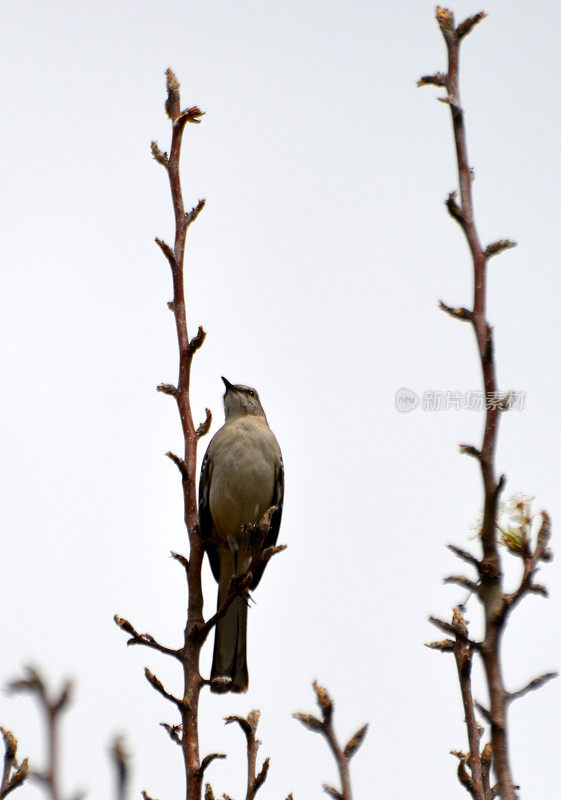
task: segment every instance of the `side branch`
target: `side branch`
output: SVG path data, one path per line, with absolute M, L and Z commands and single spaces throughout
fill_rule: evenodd
M 3 737 L 5 750 L 2 776 L 0 784 L 0 800 L 4 798 L 19 786 L 23 785 L 29 774 L 29 761 L 26 757 L 18 766 L 17 757 L 17 748 L 18 744 L 14 735 L 8 729 L 0 728 Z
M 182 659 L 180 651 L 164 646 L 157 642 L 153 636 L 147 633 L 138 633 L 129 621 L 116 615 L 114 617 L 115 624 L 122 630 L 132 636 L 127 642 L 127 646 L 138 645 L 142 645 L 178 659 Z
M 245 800 L 254 800 L 255 796 L 265 781 L 268 773 L 270 759 L 266 758 L 260 770 L 256 775 L 256 768 L 257 752 L 261 742 L 255 737 L 260 716 L 260 711 L 255 709 L 250 712 L 246 718 L 238 716 L 229 716 L 225 718 L 225 723 L 228 724 L 235 722 L 241 727 L 246 737 L 247 745 L 247 755 L 248 771 L 246 797 Z
M 313 687 L 316 694 L 316 699 L 321 712 L 321 719 L 309 714 L 300 712 L 294 713 L 293 717 L 299 721 L 308 729 L 321 734 L 327 741 L 337 765 L 341 782 L 341 791 L 330 785 L 324 784 L 324 791 L 335 800 L 352 800 L 349 764 L 351 759 L 355 754 L 363 741 L 368 729 L 368 725 L 362 726 L 349 740 L 343 749 L 336 739 L 333 727 L 333 702 L 327 691 L 315 681 Z

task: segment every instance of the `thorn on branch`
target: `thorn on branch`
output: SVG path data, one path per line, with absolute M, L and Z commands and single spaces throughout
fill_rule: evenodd
M 518 244 L 514 241 L 506 239 L 502 239 L 494 242 L 488 245 L 485 249 L 484 254 L 487 259 L 502 252 L 508 249 L 515 248 Z
M 205 786 L 205 789 L 204 800 L 215 800 L 215 799 L 211 785 L 208 782 Z
M 163 152 L 160 150 L 156 141 L 151 141 L 151 152 L 154 159 L 159 163 L 166 168 L 168 167 L 169 161 L 167 152 Z
M 170 451 L 168 451 L 165 455 L 176 465 L 180 472 L 183 478 L 187 478 L 188 472 L 187 467 L 185 461 L 175 454 Z
M 156 243 L 160 248 L 169 263 L 173 273 L 177 271 L 178 267 L 173 250 L 171 248 L 165 241 L 160 239 L 156 237 L 155 240 Z
M 436 72 L 435 74 L 422 76 L 417 82 L 417 87 L 423 87 L 421 86 L 431 85 L 439 87 L 445 87 L 447 80 L 447 75 L 441 72 Z
M 198 427 L 196 433 L 197 439 L 201 438 L 208 433 L 212 422 L 212 415 L 210 410 L 207 407 L 205 410 L 205 420 Z
M 196 219 L 205 206 L 207 200 L 203 199 L 199 199 L 198 203 L 190 211 L 185 214 L 185 220 L 187 227 Z
M 177 396 L 177 389 L 174 385 L 170 384 L 162 383 L 157 386 L 157 391 L 162 393 L 168 395 L 175 397 Z
M 155 799 L 149 796 L 146 791 L 143 790 L 142 793 L 143 800 L 155 800 Z
M 456 31 L 457 38 L 461 41 L 464 37 L 470 33 L 473 28 L 488 15 L 484 12 L 480 12 L 463 21 L 457 28 Z
M 457 195 L 456 191 L 450 192 L 446 201 L 445 202 L 446 207 L 450 216 L 458 222 L 461 226 L 465 226 L 465 219 L 462 211 L 455 199 Z M 445 98 L 444 102 L 450 102 L 446 100 Z
M 473 446 L 465 444 L 460 444 L 459 449 L 461 453 L 468 455 L 479 460 L 481 457 L 481 453 L 478 449 Z
M 473 317 L 473 312 L 468 309 L 463 307 L 455 308 L 447 305 L 441 300 L 439 300 L 439 308 L 446 313 L 452 317 L 459 320 L 466 321 L 471 321 Z
M 529 692 L 539 688 L 552 679 L 558 677 L 558 672 L 548 672 L 537 677 L 530 681 L 523 687 L 521 689 L 514 692 L 508 693 L 507 698 L 509 702 L 524 696 Z

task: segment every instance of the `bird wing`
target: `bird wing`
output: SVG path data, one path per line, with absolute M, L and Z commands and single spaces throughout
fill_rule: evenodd
M 270 529 L 265 538 L 263 546 L 263 550 L 276 544 L 280 527 L 282 515 L 284 495 L 284 465 L 283 467 L 282 457 L 275 473 L 275 483 L 273 496 L 270 504 L 276 507 L 271 519 Z M 252 581 L 250 587 L 252 590 L 256 588 L 263 574 L 266 564 L 262 564 L 253 570 Z
M 212 540 L 213 535 L 213 531 L 209 499 L 212 474 L 212 461 L 209 455 L 208 448 L 201 467 L 199 486 L 199 515 L 200 533 L 202 540 Z M 219 555 L 217 549 L 210 541 L 205 542 L 205 548 L 209 558 L 211 568 L 216 581 L 219 581 L 219 574 L 220 570 L 219 561 Z

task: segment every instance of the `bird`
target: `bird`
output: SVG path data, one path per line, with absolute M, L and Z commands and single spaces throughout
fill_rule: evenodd
M 284 495 L 284 469 L 281 451 L 276 438 L 270 428 L 257 391 L 249 386 L 234 384 L 222 377 L 225 386 L 224 401 L 225 422 L 210 441 L 202 463 L 199 486 L 199 518 L 200 530 L 213 574 L 218 584 L 217 610 L 221 608 L 230 591 L 232 579 L 246 573 L 251 563 L 253 549 L 244 526 L 258 523 L 271 508 L 270 526 L 262 544 L 262 550 L 276 544 L 281 521 Z M 246 598 L 240 592 L 216 625 L 210 685 L 213 692 L 246 692 L 249 682 L 246 651 L 248 606 Z M 261 579 L 266 565 L 264 561 L 253 569 L 249 589 L 254 591 Z

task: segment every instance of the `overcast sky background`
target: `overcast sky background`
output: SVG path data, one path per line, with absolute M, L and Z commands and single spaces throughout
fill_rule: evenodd
M 273 758 L 263 798 L 322 798 L 321 782 L 337 784 L 336 769 L 323 742 L 291 719 L 292 712 L 315 707 L 310 682 L 317 677 L 336 698 L 336 728 L 343 742 L 367 720 L 371 731 L 352 764 L 355 798 L 463 797 L 449 750 L 467 747 L 453 661 L 422 646 L 440 634 L 427 623 L 429 613 L 445 616 L 466 595 L 441 579 L 462 569 L 445 547 L 449 541 L 478 550 L 472 527 L 481 507 L 480 480 L 475 462 L 458 454 L 458 442 L 480 444 L 482 415 L 470 410 L 397 412 L 396 389 L 468 391 L 481 389 L 473 332 L 437 311 L 438 297 L 453 305 L 470 305 L 473 280 L 465 243 L 442 202 L 457 182 L 448 109 L 435 101 L 438 90 L 414 86 L 418 76 L 446 67 L 432 2 L 206 1 L 3 2 L 0 6 L 2 107 L 0 197 L 2 240 L 2 534 L 0 683 L 17 676 L 25 663 L 37 663 L 51 682 L 76 677 L 75 701 L 63 724 L 64 797 L 84 788 L 92 799 L 112 796 L 108 743 L 120 731 L 132 756 L 134 798 L 143 789 L 160 800 L 183 796 L 181 755 L 157 723 L 176 721 L 172 708 L 146 684 L 142 667 L 148 666 L 175 692 L 182 685 L 176 665 L 145 649 L 129 648 L 111 619 L 116 612 L 170 645 L 179 645 L 186 605 L 183 573 L 168 551 L 186 551 L 178 473 L 163 453 L 182 448 L 175 403 L 154 390 L 159 381 L 175 382 L 177 358 L 169 269 L 152 238 L 172 239 L 172 215 L 166 173 L 149 155 L 150 140 L 169 150 L 170 127 L 164 112 L 164 70 L 171 65 L 182 83 L 182 106 L 198 105 L 207 112 L 202 124 L 186 129 L 182 162 L 185 203 L 207 197 L 207 207 L 190 230 L 185 272 L 190 330 L 202 323 L 209 334 L 193 368 L 192 404 L 197 422 L 212 408 L 215 432 L 222 423 L 221 376 L 257 387 L 284 454 L 287 496 L 280 538 L 289 548 L 268 567 L 249 619 L 250 689 L 246 696 L 202 696 L 201 751 L 229 753 L 206 773 L 217 795 L 244 796 L 243 736 L 221 718 L 261 708 L 261 755 Z M 478 224 L 483 243 L 510 236 L 520 245 L 489 264 L 488 317 L 494 326 L 500 389 L 526 391 L 526 408 L 501 416 L 497 468 L 508 475 L 506 494 L 524 490 L 554 518 L 553 548 L 559 555 L 559 364 L 561 96 L 560 4 L 489 1 L 487 18 L 462 46 L 462 79 Z M 512 763 L 524 800 L 560 795 L 561 682 L 556 681 L 512 706 Z M 539 673 L 560 668 L 560 558 L 540 575 L 552 598 L 528 598 L 513 615 L 503 642 L 507 686 L 514 690 Z M 0 717 L 38 768 L 43 762 L 42 722 L 31 699 L 0 694 Z M 205 565 L 206 610 L 215 608 L 215 583 Z M 468 606 L 474 636 L 480 631 L 480 610 L 473 599 Z M 454 4 L 458 20 L 482 9 L 463 1 Z M 17 797 L 34 800 L 40 790 L 29 782 Z M 477 668 L 476 696 L 487 700 Z M 203 668 L 210 669 L 211 643 L 203 653 Z M 508 563 L 511 586 L 519 565 Z

